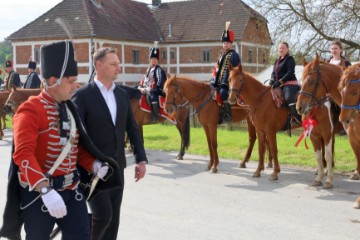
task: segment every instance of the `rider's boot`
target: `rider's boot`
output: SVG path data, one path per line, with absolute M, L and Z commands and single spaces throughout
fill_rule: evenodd
M 232 115 L 231 106 L 228 102 L 224 102 L 224 108 L 225 112 L 223 118 L 223 122 L 228 123 L 232 121 Z
M 292 127 L 294 126 L 301 125 L 301 115 L 299 115 L 296 109 L 296 103 L 293 103 L 288 105 L 289 107 L 290 112 L 292 116 L 291 121 L 290 119 L 290 123 Z
M 152 122 L 157 122 L 158 120 L 159 113 L 158 108 L 158 104 L 157 102 L 153 102 L 151 103 L 152 117 Z

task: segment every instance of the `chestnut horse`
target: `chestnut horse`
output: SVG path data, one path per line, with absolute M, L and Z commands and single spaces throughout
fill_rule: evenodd
M 355 180 L 359 180 L 360 176 L 360 112 L 360 63 L 347 67 L 342 76 L 341 80 L 339 84 L 339 89 L 342 95 L 340 121 L 343 123 L 348 135 L 350 144 L 352 148 L 356 158 L 357 162 L 357 166 L 356 171 L 352 174 L 351 179 Z M 360 208 L 360 196 L 354 204 L 354 208 Z
M 341 124 L 338 120 L 339 114 L 339 107 L 341 99 L 341 95 L 337 88 L 342 74 L 342 68 L 328 63 L 319 61 L 318 55 L 316 54 L 315 59 L 309 63 L 304 63 L 304 68 L 302 76 L 302 86 L 296 105 L 298 113 L 305 115 L 306 120 L 303 120 L 309 122 L 314 120 L 317 122 L 310 132 L 310 139 L 313 145 L 314 153 L 318 168 L 317 175 L 312 184 L 312 186 L 319 186 L 323 185 L 324 190 L 333 188 L 334 173 L 333 170 L 334 156 L 335 134 L 338 130 Z M 324 169 L 323 158 L 326 162 L 327 172 L 327 177 L 324 184 L 321 183 L 325 175 Z M 337 106 L 333 101 L 334 101 L 339 105 Z
M 3 109 L 6 114 L 13 115 L 15 114 L 19 106 L 29 98 L 30 96 L 37 95 L 43 90 L 41 89 L 24 89 L 16 88 L 16 86 L 13 86 L 7 100 Z
M 3 110 L 3 109 L 5 105 L 6 100 L 7 100 L 10 93 L 10 91 L 0 91 L 0 140 L 2 140 L 4 135 L 3 130 L 4 129 L 6 128 L 6 122 L 5 116 L 6 118 L 6 114 Z
M 141 136 L 143 136 L 143 125 L 153 124 L 165 122 L 166 118 L 159 116 L 157 122 L 152 122 L 152 113 L 143 111 L 140 107 L 139 103 L 142 93 L 136 88 L 131 87 L 123 85 L 116 85 L 125 90 L 128 94 L 130 98 L 131 105 L 134 115 L 134 117 L 139 127 L 141 132 Z M 181 143 L 179 152 L 177 158 L 178 160 L 182 160 L 185 153 L 185 149 L 189 148 L 190 140 L 190 127 L 189 112 L 188 108 L 183 108 L 175 112 L 176 126 L 180 134 L 181 139 Z
M 268 142 L 270 153 L 274 162 L 274 167 L 273 172 L 270 177 L 270 180 L 277 180 L 280 167 L 278 160 L 278 153 L 276 137 L 276 132 L 282 130 L 287 125 L 288 117 L 288 110 L 285 108 L 278 108 L 275 104 L 272 98 L 272 94 L 270 90 L 271 87 L 263 85 L 263 84 L 249 74 L 243 71 L 242 65 L 236 66 L 238 67 L 229 66 L 230 73 L 229 76 L 229 95 L 228 99 L 231 104 L 235 103 L 237 98 L 241 95 L 248 106 L 250 119 L 256 130 L 256 134 L 258 138 L 259 154 L 259 161 L 257 169 L 254 173 L 252 177 L 260 177 L 261 173 L 264 169 L 264 159 L 266 148 L 266 142 Z
M 210 87 L 209 83 L 199 81 L 184 77 L 179 77 L 175 76 L 168 79 L 165 84 L 164 89 L 166 96 L 166 111 L 169 113 L 176 111 L 189 105 L 193 105 L 199 121 L 201 123 L 206 135 L 210 156 L 210 163 L 208 164 L 208 168 L 212 173 L 216 173 L 218 169 L 219 159 L 217 149 L 217 128 L 220 108 L 217 102 L 213 98 L 214 90 Z M 239 107 L 232 107 L 232 122 L 238 122 L 246 119 L 248 123 L 249 141 L 249 146 L 245 158 L 243 162 L 247 162 L 250 157 L 256 138 L 255 130 L 247 117 L 247 111 Z

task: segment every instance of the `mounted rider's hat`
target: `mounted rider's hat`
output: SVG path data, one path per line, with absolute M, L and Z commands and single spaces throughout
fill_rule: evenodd
M 29 60 L 28 64 L 28 68 L 31 69 L 35 70 L 37 65 L 36 62 Z
M 227 23 L 226 21 L 225 29 L 222 34 L 221 42 L 228 42 L 232 43 L 234 42 L 234 38 L 235 36 L 234 31 L 230 30 L 228 30 L 229 27 L 231 22 L 229 20 Z
M 158 43 L 157 41 L 154 41 L 154 47 L 150 49 L 150 53 L 149 56 L 150 60 L 152 58 L 157 58 L 159 61 L 160 51 L 159 53 L 159 48 L 157 47 Z
M 75 60 L 75 56 L 72 41 L 66 40 L 64 41 L 56 42 L 48 45 L 44 45 L 41 49 L 41 74 L 45 79 L 49 79 L 50 77 L 54 77 L 58 78 L 58 83 L 59 85 L 61 80 L 63 77 L 78 76 L 77 63 Z
M 11 60 L 6 60 L 5 62 L 5 66 L 6 68 L 14 66 L 13 65 L 13 64 Z

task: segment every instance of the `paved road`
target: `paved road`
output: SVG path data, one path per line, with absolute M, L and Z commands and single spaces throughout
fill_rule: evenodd
M 258 180 L 251 177 L 256 165 L 255 163 L 249 164 L 247 169 L 239 169 L 236 161 L 221 160 L 219 174 L 210 174 L 204 170 L 208 162 L 207 157 L 192 155 L 186 155 L 183 161 L 175 160 L 176 152 L 164 152 L 148 150 L 148 157 L 150 162 L 146 178 L 135 184 L 133 178 L 133 158 L 129 153 L 128 162 L 128 167 L 125 172 L 126 176 L 126 186 L 122 209 L 121 224 L 118 239 L 125 240 L 237 240 L 242 239 L 293 240 L 347 240 L 360 238 L 360 210 L 353 209 L 352 205 L 360 190 L 360 182 L 346 180 L 348 176 L 336 175 L 335 180 L 335 187 L 332 191 L 307 186 L 314 179 L 313 170 L 306 171 L 283 166 L 278 182 L 270 182 L 268 178 L 272 171 L 266 170 Z M 10 152 L 11 136 L 10 132 L 6 131 L 5 141 L 0 141 L 0 195 L 5 196 L 6 175 Z M 5 197 L 0 200 L 0 214 L 2 214 Z

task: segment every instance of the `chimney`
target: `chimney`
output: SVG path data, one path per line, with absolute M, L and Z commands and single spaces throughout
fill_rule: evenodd
M 152 3 L 153 7 L 157 7 L 161 4 L 161 0 L 152 0 Z
M 169 23 L 168 32 L 169 30 L 168 37 L 172 37 L 172 25 L 170 24 Z

